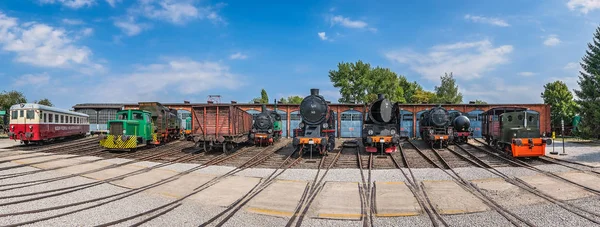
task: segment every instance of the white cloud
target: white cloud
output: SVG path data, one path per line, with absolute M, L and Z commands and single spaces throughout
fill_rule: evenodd
M 411 51 L 392 51 L 385 53 L 385 57 L 390 61 L 408 65 L 410 69 L 420 74 L 425 78 L 432 81 L 439 81 L 439 77 L 443 75 L 447 72 L 452 72 L 455 77 L 462 79 L 471 79 L 481 77 L 483 73 L 493 70 L 497 66 L 508 62 L 508 56 L 513 50 L 513 46 L 509 45 L 494 47 L 488 39 L 476 42 L 461 42 L 452 44 L 435 46 L 431 48 L 428 53 L 418 53 Z
M 45 72 L 44 73 L 38 74 L 27 74 L 20 77 L 14 80 L 14 84 L 13 85 L 18 87 L 27 85 L 28 86 L 35 86 L 35 87 L 43 85 L 48 84 L 50 80 L 50 76 Z
M 93 34 L 94 30 L 91 28 L 84 28 L 81 32 L 81 33 L 84 37 L 91 36 Z
M 565 70 L 569 70 L 576 69 L 580 68 L 580 64 L 577 62 L 570 62 L 566 64 L 563 68 Z
M 78 46 L 74 44 L 73 38 L 69 37 L 70 33 L 61 28 L 57 28 L 44 24 L 34 22 L 30 22 L 19 24 L 16 18 L 9 17 L 0 12 L 0 47 L 5 51 L 14 53 L 16 56 L 15 61 L 30 64 L 35 66 L 59 68 L 71 68 L 76 66 L 80 68 L 102 68 L 102 66 L 91 62 L 92 51 L 87 46 Z
M 136 101 L 160 98 L 165 93 L 172 92 L 187 95 L 191 95 L 206 91 L 213 89 L 236 89 L 243 85 L 240 81 L 240 76 L 230 72 L 229 67 L 220 63 L 206 61 L 202 62 L 185 59 L 176 59 L 154 64 L 137 66 L 132 73 L 105 79 L 103 84 L 100 84 L 96 89 L 99 91 L 111 90 L 104 99 L 109 98 L 114 101 L 120 102 L 125 101 Z
M 351 28 L 368 28 L 368 23 L 365 22 L 360 20 L 351 20 L 350 18 L 339 15 L 338 15 L 330 18 L 330 22 L 332 26 L 335 25 L 340 25 L 344 27 Z
M 600 0 L 569 0 L 567 3 L 568 8 L 571 10 L 578 10 L 583 13 L 586 14 L 591 11 L 598 9 L 600 9 Z
M 116 5 L 116 4 L 121 2 L 123 0 L 106 0 L 106 1 L 110 6 L 114 8 Z
M 543 44 L 547 46 L 555 46 L 559 44 L 560 44 L 561 40 L 556 36 L 558 35 L 550 35 L 544 40 Z
M 501 19 L 497 18 L 486 17 L 480 16 L 470 15 L 468 14 L 464 16 L 464 19 L 472 21 L 472 22 L 489 24 L 502 27 L 507 27 L 511 25 L 507 23 L 507 22 Z
M 235 60 L 242 60 L 247 58 L 248 57 L 240 52 L 236 52 L 238 53 L 235 53 L 229 56 L 231 57 L 228 58 Z
M 139 34 L 145 28 L 146 28 L 145 24 L 137 23 L 136 22 L 134 17 L 130 16 L 124 19 L 118 19 L 114 21 L 114 25 L 122 30 L 126 35 L 130 36 L 134 36 Z
M 318 32 L 318 35 L 321 40 L 328 40 L 328 37 L 327 37 L 325 32 Z
M 45 4 L 53 4 L 58 3 L 70 8 L 77 9 L 83 7 L 88 7 L 93 5 L 94 3 L 95 5 L 96 0 L 40 0 L 40 3 Z
M 64 18 L 66 19 L 62 19 L 62 23 L 70 25 L 80 25 L 85 23 L 81 20 L 75 19 L 70 19 Z
M 518 75 L 521 76 L 528 77 L 532 76 L 537 75 L 537 73 L 531 72 L 519 72 Z
M 137 8 L 132 9 L 132 12 L 140 14 L 148 18 L 168 21 L 169 22 L 175 24 L 183 24 L 188 21 L 195 19 L 208 19 L 214 22 L 223 22 L 223 19 L 218 14 L 213 7 L 200 7 L 195 5 L 193 0 L 182 0 L 178 1 L 170 0 L 142 0 Z

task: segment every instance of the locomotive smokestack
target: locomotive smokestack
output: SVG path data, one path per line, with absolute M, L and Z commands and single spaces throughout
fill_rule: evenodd
M 384 95 L 382 94 L 378 94 L 377 97 L 377 99 L 383 99 L 384 97 Z
M 263 104 L 261 110 L 263 111 L 261 112 L 266 112 L 267 111 L 266 104 Z
M 316 89 L 314 88 L 309 91 L 311 91 L 311 95 L 319 95 L 319 89 Z

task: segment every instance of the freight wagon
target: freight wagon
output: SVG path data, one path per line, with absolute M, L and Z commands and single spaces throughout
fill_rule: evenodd
M 232 104 L 209 104 L 207 105 L 193 106 L 191 120 L 191 136 L 197 147 L 201 148 L 205 151 L 210 151 L 215 148 L 222 148 L 224 152 L 228 153 L 235 147 L 242 143 L 247 142 L 249 133 L 252 126 L 252 115 Z

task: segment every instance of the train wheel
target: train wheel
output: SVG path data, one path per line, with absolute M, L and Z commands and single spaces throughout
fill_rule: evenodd
M 30 141 L 24 141 L 22 142 L 26 145 L 29 145 Z

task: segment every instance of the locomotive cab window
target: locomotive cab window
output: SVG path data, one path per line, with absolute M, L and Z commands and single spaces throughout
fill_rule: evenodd
M 140 113 L 133 113 L 133 119 L 136 120 L 143 120 L 143 115 Z
M 26 119 L 35 119 L 34 111 L 32 110 L 27 110 L 26 113 L 27 114 Z
M 24 112 L 24 110 L 20 110 L 19 113 L 19 117 L 25 117 Z
M 14 110 L 16 111 L 12 111 L 11 115 L 11 119 L 15 120 L 16 119 L 18 118 L 18 111 Z
M 125 113 L 123 113 L 118 116 L 118 120 L 127 120 L 127 115 L 129 114 Z
M 512 116 L 508 116 L 507 118 L 509 122 L 512 122 L 513 118 Z
M 529 116 L 529 122 L 533 122 L 534 118 L 533 116 Z
M 523 120 L 523 115 L 518 115 L 518 119 L 521 120 Z

